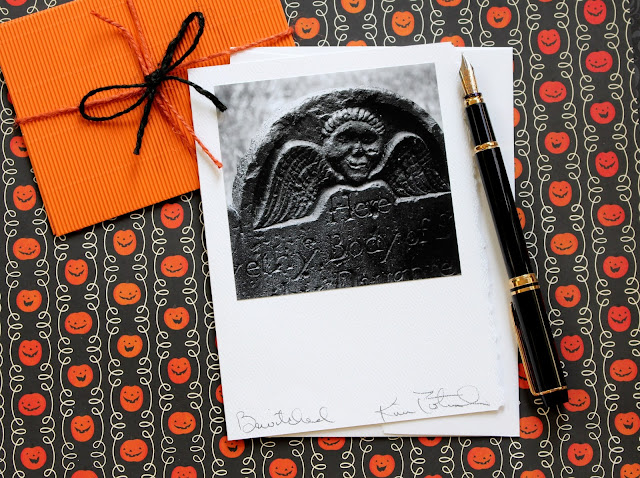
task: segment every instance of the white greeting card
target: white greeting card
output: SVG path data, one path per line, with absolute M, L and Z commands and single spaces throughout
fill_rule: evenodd
M 231 439 L 304 432 L 494 410 L 504 403 L 498 374 L 494 325 L 489 314 L 486 253 L 479 227 L 480 205 L 469 153 L 457 78 L 461 54 L 443 45 L 430 48 L 336 54 L 317 63 L 295 58 L 190 70 L 190 79 L 215 94 L 230 107 L 221 119 L 208 104 L 192 94 L 194 130 L 232 172 L 227 178 L 203 156 L 198 156 L 225 405 L 227 432 Z

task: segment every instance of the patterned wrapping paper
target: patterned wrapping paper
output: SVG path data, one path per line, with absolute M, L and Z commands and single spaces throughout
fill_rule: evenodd
M 437 41 L 447 37 L 467 45 L 513 46 L 515 53 L 517 196 L 527 240 L 538 267 L 562 355 L 573 405 L 545 412 L 526 390 L 521 390 L 521 439 L 413 438 L 324 440 L 320 439 L 265 439 L 228 444 L 225 435 L 213 312 L 210 296 L 199 193 L 187 195 L 65 237 L 52 237 L 4 86 L 2 90 L 3 190 L 2 268 L 6 280 L 0 291 L 0 423 L 0 476 L 110 477 L 114 476 L 347 477 L 640 477 L 638 398 L 639 325 L 636 241 L 640 163 L 640 134 L 637 101 L 640 54 L 640 2 L 636 0 L 394 0 L 324 0 L 296 2 L 283 0 L 283 7 L 301 45 L 341 45 L 362 41 L 370 45 L 399 45 Z M 5 20 L 55 5 L 55 0 L 8 0 L 0 8 Z M 188 264 L 188 273 L 181 277 L 166 277 L 166 261 Z M 598 67 L 608 55 L 588 56 L 603 51 L 610 55 L 612 68 Z

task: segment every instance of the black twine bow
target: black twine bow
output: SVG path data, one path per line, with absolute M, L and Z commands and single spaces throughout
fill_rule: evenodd
M 138 130 L 134 154 L 139 155 L 143 137 L 153 103 L 159 88 L 166 81 L 172 80 L 192 86 L 196 91 L 210 100 L 220 112 L 224 112 L 227 108 L 215 95 L 190 81 L 170 74 L 175 69 L 194 51 L 198 44 L 204 31 L 205 21 L 203 13 L 199 12 L 192 12 L 183 22 L 178 34 L 169 44 L 159 67 L 154 71 L 144 77 L 144 83 L 121 85 L 114 85 L 102 87 L 92 90 L 83 97 L 79 105 L 79 111 L 83 118 L 92 121 L 102 122 L 111 120 L 127 114 L 146 102 Z M 94 96 L 104 91 L 128 89 L 145 88 L 142 96 L 130 106 L 110 116 L 93 116 L 86 112 L 86 102 Z M 173 58 L 176 50 L 183 40 L 194 18 L 198 20 L 199 27 L 191 45 L 177 61 L 173 62 Z

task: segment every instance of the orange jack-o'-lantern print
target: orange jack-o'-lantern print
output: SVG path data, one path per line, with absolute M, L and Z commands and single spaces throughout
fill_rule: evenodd
M 244 452 L 245 448 L 245 443 L 243 439 L 235 440 L 228 440 L 227 435 L 221 437 L 218 445 L 220 450 L 223 455 L 229 458 L 236 458 Z
M 442 6 L 447 7 L 454 7 L 459 6 L 462 1 L 463 0 L 437 0 L 437 3 Z
M 363 46 L 367 46 L 367 43 L 363 40 L 354 40 L 347 42 L 346 46 L 354 47 Z
M 192 466 L 178 466 L 173 469 L 171 474 L 171 478 L 198 478 L 196 469 Z
M 39 309 L 42 303 L 42 295 L 40 291 L 36 290 L 21 290 L 16 297 L 16 304 L 19 309 L 24 312 L 33 312 Z
M 526 224 L 526 217 L 524 212 L 521 208 L 517 207 L 516 210 L 517 215 L 521 228 L 524 229 Z
M 65 329 L 69 334 L 76 335 L 80 335 L 88 333 L 91 330 L 93 323 L 92 317 L 86 312 L 83 311 L 79 312 L 70 313 L 65 319 Z
M 194 431 L 196 427 L 196 420 L 193 414 L 189 412 L 175 412 L 171 414 L 168 420 L 168 427 L 171 432 L 177 435 L 189 434 Z
M 579 389 L 568 389 L 568 401 L 563 404 L 566 410 L 570 412 L 578 412 L 586 410 L 591 404 L 591 399 L 589 394 L 585 390 Z
M 609 326 L 613 331 L 618 332 L 624 332 L 630 328 L 631 322 L 631 312 L 629 308 L 625 306 L 611 306 L 607 313 L 607 317 Z
M 120 403 L 122 408 L 126 411 L 130 412 L 134 412 L 138 411 L 142 407 L 144 400 L 143 390 L 140 386 L 136 385 L 130 386 L 123 386 L 120 393 Z
M 520 389 L 529 389 L 529 385 L 524 366 L 522 363 L 518 363 L 518 385 Z
M 467 461 L 470 467 L 474 469 L 479 470 L 488 469 L 494 466 L 496 458 L 495 457 L 495 453 L 490 448 L 484 447 L 474 447 L 469 450 L 467 457 Z
M 546 478 L 546 475 L 541 470 L 537 469 L 535 470 L 525 471 L 524 470 L 520 476 L 520 478 Z
M 566 88 L 562 82 L 556 81 L 547 81 L 542 84 L 539 90 L 539 94 L 541 98 L 544 102 L 550 103 L 554 103 L 563 101 L 567 97 L 567 92 Z
M 614 361 L 610 366 L 610 374 L 613 379 L 620 382 L 629 382 L 635 380 L 638 370 L 637 364 L 633 360 L 629 359 L 620 359 Z
M 587 443 L 573 443 L 568 447 L 567 454 L 568 458 L 571 463 L 577 466 L 583 466 L 588 465 L 591 461 L 593 457 L 593 449 L 591 445 Z
M 162 273 L 167 277 L 183 277 L 188 271 L 189 265 L 188 261 L 184 256 L 180 255 L 174 255 L 165 257 L 162 262 L 160 268 Z
M 587 0 L 584 4 L 584 14 L 585 20 L 589 23 L 593 25 L 597 25 L 601 24 L 605 21 L 607 13 L 607 9 L 606 5 L 603 0 Z
M 168 374 L 169 378 L 173 383 L 177 384 L 181 384 L 185 383 L 190 379 L 191 373 L 191 365 L 189 361 L 185 356 L 181 358 L 174 358 L 169 361 L 168 366 Z
M 135 250 L 137 246 L 137 240 L 136 235 L 134 231 L 130 229 L 120 230 L 115 233 L 113 239 L 113 243 L 114 249 L 116 253 L 122 256 L 127 256 L 132 254 Z
M 627 273 L 629 268 L 629 263 L 628 259 L 624 256 L 609 256 L 604 259 L 603 266 L 604 273 L 611 278 L 615 279 L 624 277 Z
M 524 439 L 535 439 L 539 438 L 542 434 L 544 426 L 542 422 L 539 417 L 535 416 L 529 416 L 520 418 L 520 437 Z
M 346 441 L 345 437 L 319 437 L 317 440 L 319 448 L 329 451 L 339 450 L 345 445 Z
M 555 293 L 556 302 L 563 307 L 569 308 L 574 307 L 580 302 L 581 297 L 581 293 L 579 288 L 575 285 L 571 284 L 566 286 L 557 286 Z
M 223 395 L 222 386 L 220 383 L 216 388 L 215 392 L 215 396 L 217 401 L 222 404 L 223 402 Z
M 545 137 L 544 143 L 546 148 L 550 153 L 555 154 L 561 154 L 567 151 L 570 145 L 570 139 L 569 135 L 565 132 L 549 132 Z
M 36 192 L 34 187 L 30 185 L 20 185 L 16 186 L 13 192 L 13 201 L 16 208 L 21 211 L 26 211 L 30 210 L 35 206 L 36 202 Z
M 620 478 L 640 478 L 640 463 L 627 463 L 621 467 L 620 472 Z
M 414 16 L 411 12 L 407 11 L 396 11 L 392 16 L 392 28 L 395 33 L 400 36 L 406 36 L 410 35 L 413 31 L 415 27 L 415 20 Z
M 591 105 L 590 110 L 590 114 L 592 118 L 596 123 L 604 125 L 612 122 L 615 117 L 616 112 L 613 104 L 608 101 L 604 101 L 606 102 L 595 103 Z
M 515 179 L 519 178 L 523 172 L 523 165 L 520 159 L 516 158 L 514 158 L 514 173 Z
M 500 29 L 507 27 L 511 21 L 512 17 L 511 10 L 507 6 L 503 7 L 492 7 L 488 10 L 487 15 L 487 20 L 488 24 L 494 28 Z
M 269 473 L 271 478 L 295 478 L 297 475 L 297 467 L 296 463 L 292 460 L 288 458 L 276 458 L 270 463 L 269 468 Z
M 543 54 L 550 55 L 557 53 L 559 51 L 561 44 L 561 39 L 558 31 L 554 29 L 548 30 L 541 30 L 538 34 L 537 40 L 538 44 L 538 47 Z
M 590 71 L 596 73 L 603 73 L 608 71 L 612 68 L 613 64 L 613 57 L 609 52 L 605 51 L 593 51 L 586 57 L 585 64 L 586 68 Z
M 28 153 L 22 136 L 16 136 L 11 139 L 10 144 L 10 150 L 15 156 L 20 158 L 24 158 L 28 157 Z M 18 0 L 11 0 L 14 1 L 20 1 Z M 21 4 L 26 2 L 23 1 Z
M 422 445 L 429 447 L 433 447 L 438 445 L 442 441 L 442 437 L 419 437 L 418 440 Z
M 552 237 L 550 245 L 552 252 L 558 255 L 572 255 L 577 251 L 578 247 L 578 239 L 574 234 L 570 233 L 559 233 Z
M 117 344 L 117 349 L 120 354 L 124 357 L 129 358 L 133 358 L 137 356 L 142 350 L 144 344 L 142 338 L 138 335 L 123 335 L 118 339 Z
M 601 152 L 597 154 L 595 158 L 595 162 L 596 170 L 600 176 L 607 178 L 615 176 L 617 174 L 619 167 L 619 160 L 617 154 L 612 151 L 607 152 Z
M 36 239 L 32 238 L 23 238 L 16 239 L 12 249 L 14 255 L 18 260 L 23 261 L 31 260 L 36 259 L 40 255 L 41 251 L 41 247 L 39 243 Z
M 95 426 L 92 417 L 88 415 L 82 416 L 75 416 L 71 421 L 71 432 L 72 436 L 76 441 L 81 442 L 85 442 L 89 441 L 93 437 L 95 430 Z
M 88 265 L 86 261 L 82 259 L 76 260 L 70 260 L 66 262 L 65 269 L 65 277 L 67 281 L 72 285 L 81 285 L 87 280 L 88 276 Z
M 390 455 L 385 455 L 377 454 L 372 456 L 369 462 L 369 469 L 374 476 L 379 478 L 383 478 L 388 477 L 394 472 L 395 468 L 395 459 Z
M 562 355 L 566 360 L 571 361 L 576 361 L 583 357 L 584 351 L 584 343 L 582 338 L 578 335 L 569 335 L 565 336 L 561 339 L 560 348 Z
M 126 306 L 136 304 L 141 298 L 141 291 L 139 286 L 134 283 L 120 283 L 114 288 L 113 295 L 114 299 L 118 304 Z
M 320 31 L 320 23 L 318 19 L 311 17 L 312 18 L 301 17 L 295 22 L 294 30 L 297 36 L 302 39 L 310 39 L 316 36 Z
M 551 201 L 555 206 L 562 207 L 567 206 L 571 202 L 572 196 L 572 188 L 569 182 L 565 181 L 553 181 L 549 187 L 549 197 Z
M 597 216 L 598 220 L 602 226 L 609 227 L 616 226 L 621 224 L 625 221 L 626 215 L 624 209 L 620 205 L 614 204 L 605 204 L 599 207 L 597 212 Z
M 32 393 L 23 395 L 19 400 L 18 405 L 18 411 L 22 414 L 26 416 L 37 416 L 41 415 L 45 411 L 47 404 L 45 397 L 39 393 Z
M 98 476 L 94 471 L 88 470 L 78 470 L 72 474 L 70 478 L 98 478 Z
M 33 447 L 27 447 L 22 450 L 20 454 L 20 459 L 22 464 L 26 469 L 31 470 L 37 470 L 41 468 L 45 465 L 47 459 L 46 452 L 43 447 L 39 446 Z
M 164 205 L 161 209 L 161 221 L 164 226 L 169 229 L 174 229 L 178 228 L 182 225 L 184 218 L 184 210 L 182 205 L 178 203 L 169 203 Z
M 341 0 L 341 4 L 343 8 L 346 12 L 354 14 L 362 11 L 366 7 L 367 0 Z
M 464 39 L 461 36 L 457 35 L 454 35 L 450 36 L 445 36 L 439 41 L 442 42 L 448 42 L 452 44 L 456 47 L 464 47 L 465 45 Z
M 94 376 L 92 368 L 87 364 L 78 365 L 70 366 L 67 373 L 67 377 L 71 385 L 77 388 L 82 388 L 86 387 L 91 384 Z
M 40 342 L 34 339 L 35 340 L 24 340 L 20 343 L 18 352 L 19 358 L 22 364 L 26 366 L 35 366 L 39 364 L 42 358 L 43 351 L 42 346 Z
M 185 307 L 178 307 L 174 308 L 170 308 L 166 309 L 163 315 L 164 321 L 168 328 L 174 330 L 180 330 L 185 328 L 188 324 L 190 320 L 190 315 L 188 311 Z
M 131 439 L 123 442 L 120 447 L 120 455 L 123 460 L 127 462 L 142 462 L 147 457 L 148 451 L 148 447 L 147 443 L 143 440 L 139 439 Z
M 619 433 L 626 435 L 633 435 L 640 430 L 640 418 L 636 412 L 632 412 L 624 413 L 621 412 L 616 415 L 614 421 L 615 426 Z

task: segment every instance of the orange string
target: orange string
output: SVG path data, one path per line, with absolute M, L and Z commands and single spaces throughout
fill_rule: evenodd
M 104 16 L 97 12 L 90 12 L 94 16 L 110 25 L 114 26 L 125 39 L 138 61 L 141 70 L 145 77 L 154 71 L 154 63 L 143 30 L 141 21 L 134 4 L 133 0 L 127 0 L 127 5 L 130 11 L 138 37 L 137 40 L 127 28 L 115 21 Z M 179 112 L 160 89 L 157 95 L 157 105 L 162 115 L 189 150 L 193 151 L 194 142 L 198 144 L 206 155 L 221 169 L 222 164 L 202 142 L 188 122 Z M 253 42 L 209 55 L 205 57 L 185 62 L 172 72 L 178 73 L 196 65 L 204 63 L 223 56 L 230 55 L 292 35 L 293 27 L 284 31 L 268 37 L 263 38 Z M 16 119 L 16 124 L 21 125 L 33 122 L 79 112 L 79 106 L 71 106 L 44 113 Z M 109 104 L 138 96 L 144 92 L 146 88 L 135 88 L 131 91 L 85 102 L 86 107 L 95 107 Z

